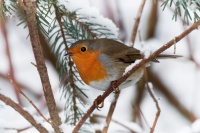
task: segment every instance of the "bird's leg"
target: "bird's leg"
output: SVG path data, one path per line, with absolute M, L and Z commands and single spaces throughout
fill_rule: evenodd
M 111 82 L 112 90 L 113 88 L 113 93 L 119 93 L 120 92 L 119 87 L 115 87 L 116 85 L 115 86 L 116 81 L 112 81 L 114 82 Z
M 94 104 L 97 110 L 101 110 L 98 108 L 103 108 L 104 104 L 104 101 L 100 100 L 102 99 L 102 96 L 100 95 L 94 100 Z M 103 101 L 101 103 L 98 101 Z
M 104 104 L 104 100 L 102 100 L 102 96 L 100 94 L 94 101 L 94 103 L 95 107 L 99 110 L 101 108 L 103 108 Z M 116 87 L 115 82 L 116 84 L 116 81 L 112 81 L 114 82 L 111 82 L 111 86 L 113 90 L 113 93 L 118 94 L 116 93 L 120 93 L 119 87 Z M 101 101 L 103 102 L 100 102 Z

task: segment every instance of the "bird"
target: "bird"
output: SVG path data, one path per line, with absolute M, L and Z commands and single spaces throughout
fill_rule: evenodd
M 81 78 L 84 82 L 86 84 L 93 88 L 104 91 L 106 91 L 109 87 L 112 81 L 115 81 L 119 79 L 123 75 L 126 68 L 137 60 L 143 59 L 144 57 L 140 50 L 136 49 L 137 48 L 130 47 L 119 41 L 112 39 L 104 38 L 100 38 L 98 39 L 91 39 L 79 40 L 72 44 L 68 49 L 66 55 L 69 55 L 72 59 L 76 67 Z M 118 87 L 121 89 L 125 88 L 128 86 L 135 83 L 142 77 L 144 69 L 141 67 L 136 71 L 123 83 Z M 166 55 L 162 54 L 155 58 L 174 58 L 181 57 L 178 55 Z M 158 62 L 158 60 L 153 58 L 152 62 Z

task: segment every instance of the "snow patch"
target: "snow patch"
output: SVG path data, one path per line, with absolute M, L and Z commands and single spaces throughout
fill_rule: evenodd
M 84 16 L 89 18 L 88 20 L 82 20 L 84 21 L 86 21 L 102 25 L 102 26 L 106 27 L 111 30 L 111 32 L 115 35 L 110 35 L 109 38 L 117 38 L 118 34 L 118 30 L 119 30 L 116 26 L 110 19 L 103 17 L 102 13 L 101 15 L 98 9 L 94 7 L 92 7 L 89 5 L 89 1 L 87 0 L 69 0 L 67 1 L 63 0 L 59 0 L 58 3 L 58 5 L 64 5 L 66 8 L 67 9 L 71 12 L 77 11 L 75 12 L 78 14 L 84 15 Z M 79 20 L 81 21 L 83 21 L 81 20 Z
M 133 63 L 132 63 L 127 67 L 126 68 L 123 74 L 123 76 L 135 66 L 142 60 L 137 60 Z

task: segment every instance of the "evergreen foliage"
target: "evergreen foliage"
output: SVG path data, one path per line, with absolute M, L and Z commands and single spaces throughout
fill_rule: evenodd
M 86 16 L 83 14 L 76 12 L 79 10 L 69 11 L 64 5 L 59 3 L 59 1 L 53 0 L 37 0 L 36 3 L 37 8 L 37 12 L 36 16 L 38 28 L 46 37 L 49 41 L 51 46 L 52 51 L 55 53 L 57 60 L 57 67 L 59 67 L 60 71 L 61 90 L 63 95 L 62 95 L 66 100 L 65 110 L 66 114 L 66 122 L 73 125 L 77 125 L 76 124 L 82 116 L 84 112 L 83 113 L 84 104 L 80 97 L 88 97 L 84 92 L 84 88 L 80 88 L 77 83 L 83 84 L 79 77 L 76 69 L 71 60 L 69 56 L 63 56 L 66 54 L 66 50 L 70 47 L 71 44 L 78 40 L 84 39 L 107 38 L 107 37 L 115 39 L 114 35 L 110 29 L 105 26 L 95 22 L 95 16 L 91 17 Z M 18 10 L 22 10 L 16 0 L 11 0 L 10 3 L 3 3 L 1 12 L 2 16 L 10 16 L 17 15 L 20 21 L 19 25 L 24 24 L 26 29 L 26 23 L 25 14 Z M 88 126 L 83 126 L 81 132 L 89 132 Z M 66 0 L 66 5 L 68 2 Z M 88 125 L 87 123 L 84 125 Z
M 200 19 L 199 15 L 200 11 L 200 0 L 164 0 L 164 1 L 161 6 L 163 9 L 164 10 L 169 3 L 170 8 L 171 7 L 173 6 L 175 7 L 174 12 L 172 19 L 176 21 L 177 21 L 177 17 L 179 16 L 183 16 L 183 18 L 186 22 L 188 25 L 189 21 L 193 20 L 195 22 Z
M 66 50 L 71 46 L 71 44 L 78 40 L 84 39 L 107 38 L 111 38 L 116 39 L 114 35 L 110 29 L 102 24 L 95 22 L 95 16 L 91 17 L 86 16 L 77 11 L 81 9 L 79 9 L 72 11 L 68 10 L 66 7 L 55 0 L 37 0 L 36 3 L 37 9 L 37 13 L 36 18 L 38 27 L 40 30 L 46 37 L 49 41 L 51 45 L 52 50 L 55 54 L 57 59 L 57 65 L 60 69 L 60 73 L 61 89 L 63 96 L 66 100 L 66 104 L 65 108 L 66 114 L 66 122 L 75 125 L 79 120 L 82 116 L 84 112 L 82 109 L 84 106 L 84 104 L 80 97 L 88 97 L 84 92 L 84 88 L 80 88 L 77 84 L 83 84 L 79 77 L 76 69 L 71 60 L 69 56 L 63 56 L 66 54 Z M 184 14 L 183 16 L 184 20 L 189 23 L 190 19 L 195 21 L 199 20 L 200 0 L 165 0 L 161 6 L 164 10 L 169 3 L 169 7 L 173 6 L 175 7 L 174 14 L 172 19 L 177 20 L 178 15 Z M 14 15 L 18 16 L 20 22 L 18 25 L 24 24 L 26 29 L 26 24 L 25 15 L 22 9 L 16 0 L 10 0 L 10 3 L 1 2 L 0 6 L 1 12 L 1 17 L 6 16 L 10 16 Z M 88 132 L 88 130 L 83 127 L 82 132 Z

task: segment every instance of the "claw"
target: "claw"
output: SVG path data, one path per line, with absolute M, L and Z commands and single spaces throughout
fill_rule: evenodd
M 113 81 L 112 84 L 113 93 L 119 93 L 120 92 L 119 87 L 115 87 L 115 82 L 117 81 Z
M 117 88 L 113 88 L 113 93 L 119 93 L 120 91 L 118 87 Z
M 100 111 L 101 110 L 99 109 L 104 107 L 104 102 L 103 100 L 100 104 L 99 101 L 101 99 L 101 95 L 100 95 L 94 100 L 94 104 L 96 108 L 96 109 Z

